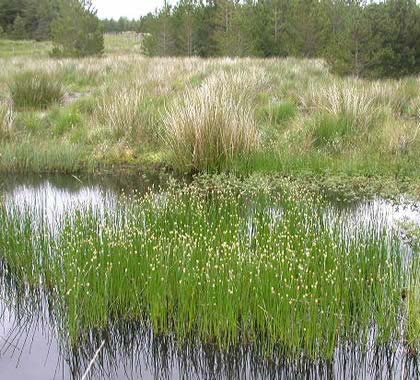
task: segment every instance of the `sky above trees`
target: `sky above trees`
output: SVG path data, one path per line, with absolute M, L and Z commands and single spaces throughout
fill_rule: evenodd
M 161 8 L 164 2 L 163 0 L 98 0 L 94 0 L 94 4 L 98 11 L 98 16 L 103 19 L 104 18 L 111 18 L 118 19 L 119 17 L 138 18 L 141 16 L 145 15 L 149 12 L 153 12 L 157 8 Z M 167 1 L 173 5 L 176 1 L 171 0 Z

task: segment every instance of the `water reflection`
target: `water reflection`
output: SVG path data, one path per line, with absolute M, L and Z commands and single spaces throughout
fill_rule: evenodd
M 350 344 L 337 347 L 333 361 L 312 361 L 302 357 L 293 361 L 283 360 L 282 347 L 277 347 L 276 361 L 266 360 L 262 349 L 251 346 L 242 346 L 225 353 L 219 352 L 215 347 L 195 342 L 179 347 L 174 336 L 155 336 L 147 324 L 120 322 L 116 325 L 110 325 L 106 330 L 86 332 L 83 343 L 76 349 L 70 348 L 65 338 L 57 332 L 46 300 L 40 299 L 36 303 L 29 295 L 12 296 L 5 291 L 13 291 L 11 284 L 2 282 L 0 296 L 0 379 L 81 379 L 98 349 L 102 346 L 89 374 L 92 379 L 283 379 L 295 378 L 316 379 L 372 379 L 383 378 L 414 379 L 420 376 L 417 358 L 406 351 L 405 346 L 389 347 L 371 347 L 367 349 Z M 100 213 L 107 209 L 116 207 L 122 191 L 127 192 L 134 191 L 143 192 L 157 184 L 153 178 L 121 183 L 109 178 L 103 180 L 71 177 L 36 177 L 31 179 L 13 178 L 0 180 L 0 188 L 6 205 L 17 205 L 17 211 L 33 209 L 52 224 L 69 209 L 87 207 Z M 326 220 L 332 227 L 339 218 L 346 218 L 346 231 L 350 237 L 356 225 L 367 229 L 374 223 L 379 223 L 387 228 L 398 228 L 399 222 L 408 220 L 420 226 L 420 212 L 417 204 L 406 202 L 397 204 L 378 198 L 369 201 L 356 203 L 345 207 L 330 206 L 325 215 Z M 281 210 L 272 208 L 267 210 L 271 215 L 274 223 L 283 216 Z M 252 230 L 253 224 L 249 222 L 248 229 Z M 4 282 L 5 270 L 1 267 Z M 157 203 L 165 201 L 159 198 Z M 380 218 L 371 218 L 380 214 Z
M 4 379 L 81 379 L 98 349 L 102 347 L 87 378 L 92 379 L 233 379 L 288 379 L 293 378 L 316 379 L 416 379 L 420 374 L 417 358 L 408 354 L 402 346 L 396 348 L 386 347 L 366 349 L 350 344 L 338 348 L 332 361 L 312 361 L 302 358 L 292 361 L 282 359 L 282 348 L 278 347 L 277 360 L 265 360 L 263 353 L 254 347 L 242 346 L 223 354 L 210 345 L 193 344 L 178 346 L 173 336 L 154 336 L 150 329 L 144 324 L 123 322 L 110 327 L 105 331 L 91 331 L 86 334 L 84 341 L 76 350 L 64 349 L 65 343 L 54 339 L 48 324 L 33 317 L 16 318 L 2 305 L 3 320 L 8 321 L 1 328 L 1 340 L 0 373 Z

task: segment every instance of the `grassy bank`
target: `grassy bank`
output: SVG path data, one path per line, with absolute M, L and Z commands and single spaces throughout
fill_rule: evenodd
M 54 60 L 42 55 L 38 57 L 28 50 L 27 54 L 14 55 L 3 53 L 0 59 L 0 171 L 68 172 L 89 171 L 123 165 L 139 166 L 164 165 L 182 172 L 230 170 L 242 174 L 254 172 L 289 174 L 386 176 L 418 178 L 420 165 L 420 89 L 418 77 L 400 80 L 368 81 L 352 78 L 340 78 L 332 75 L 322 61 L 289 59 L 174 59 L 145 58 L 138 54 L 130 54 L 116 48 L 116 42 L 109 38 L 106 56 L 101 58 Z M 43 79 L 29 85 L 28 77 Z
M 174 184 L 161 193 L 152 193 L 122 201 L 116 209 L 107 208 L 103 214 L 87 209 L 70 211 L 51 224 L 44 223 L 42 214 L 14 205 L 0 208 L 0 260 L 8 291 L 14 296 L 37 299 L 45 297 L 58 328 L 73 346 L 81 344 L 90 330 L 106 329 L 119 321 L 135 321 L 159 335 L 172 335 L 179 342 L 196 342 L 210 344 L 223 351 L 243 345 L 249 345 L 266 358 L 278 353 L 293 358 L 302 357 L 332 359 L 337 346 L 350 342 L 364 346 L 372 344 L 370 333 L 375 326 L 374 344 L 392 346 L 405 338 L 400 326 L 401 315 L 406 314 L 404 293 L 410 283 L 411 271 L 403 268 L 404 260 L 398 235 L 381 227 L 381 214 L 370 215 L 369 228 L 349 224 L 340 214 L 328 224 L 323 202 L 286 182 L 282 183 L 282 191 L 273 188 L 270 179 L 251 182 L 225 181 L 204 178 L 185 186 Z M 410 305 L 410 343 L 418 342 L 418 327 L 414 308 Z

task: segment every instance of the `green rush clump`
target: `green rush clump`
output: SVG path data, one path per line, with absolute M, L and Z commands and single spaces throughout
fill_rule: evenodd
M 292 357 L 304 354 L 312 358 L 332 358 L 337 347 L 350 341 L 366 346 L 374 326 L 376 343 L 395 343 L 399 337 L 400 315 L 403 301 L 401 294 L 406 285 L 407 275 L 403 268 L 399 241 L 392 233 L 373 227 L 366 229 L 356 227 L 350 234 L 344 220 L 339 218 L 330 224 L 326 218 L 322 202 L 312 197 L 304 197 L 292 188 L 281 192 L 266 190 L 263 185 L 241 189 L 234 186 L 200 185 L 195 182 L 187 186 L 172 185 L 164 191 L 123 199 L 116 210 L 107 209 L 100 213 L 92 209 L 81 209 L 68 212 L 53 225 L 39 221 L 40 216 L 13 206 L 0 206 L 0 260 L 7 269 L 8 276 L 17 279 L 16 286 L 44 290 L 61 329 L 74 345 L 81 344 L 84 334 L 91 329 L 105 328 L 117 320 L 140 321 L 151 327 L 155 334 L 173 334 L 179 342 L 194 340 L 212 344 L 222 350 L 242 344 L 252 344 L 265 356 L 271 356 L 280 346 L 285 355 Z
M 16 107 L 20 109 L 45 109 L 54 104 L 60 103 L 64 95 L 64 91 L 62 85 L 53 75 L 43 71 L 28 71 L 17 74 L 13 79 L 9 87 L 11 96 Z

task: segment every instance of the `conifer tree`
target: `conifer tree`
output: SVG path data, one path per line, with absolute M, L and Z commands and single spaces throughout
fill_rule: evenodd
M 53 55 L 58 56 L 77 56 L 82 57 L 92 55 L 102 54 L 104 49 L 104 41 L 102 29 L 100 22 L 96 15 L 96 11 L 93 6 L 91 0 L 65 0 L 60 3 L 60 16 L 53 21 L 51 25 L 51 32 L 54 45 Z
M 18 14 L 13 23 L 12 33 L 12 37 L 17 40 L 21 40 L 26 38 L 27 35 L 25 27 L 25 20 L 19 15 Z

